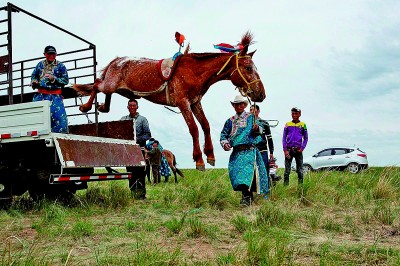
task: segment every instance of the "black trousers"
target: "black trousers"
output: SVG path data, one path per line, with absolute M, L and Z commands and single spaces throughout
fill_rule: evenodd
M 256 182 L 255 176 L 253 176 L 253 180 L 250 189 L 249 188 L 247 185 L 243 184 L 239 185 L 236 189 L 236 191 L 241 191 L 242 193 L 242 199 L 246 197 L 251 197 L 249 198 L 253 199 L 253 192 L 255 192 L 257 191 Z
M 146 172 L 145 167 L 128 167 L 126 168 L 128 172 L 132 172 L 132 177 L 129 181 L 129 185 L 130 189 L 134 196 L 134 197 L 138 199 L 145 198 L 146 194 L 146 188 L 145 184 L 146 180 Z
M 296 170 L 298 177 L 298 183 L 301 184 L 303 183 L 303 153 L 293 149 L 292 148 L 289 152 L 290 158 L 285 158 L 285 165 L 284 180 L 284 184 L 287 185 L 289 184 L 289 176 L 291 171 L 291 167 L 293 158 L 295 159 L 296 163 Z
M 132 177 L 129 181 L 129 186 L 131 191 L 136 199 L 144 199 L 146 195 L 146 172 L 149 171 L 149 167 L 145 166 L 147 167 L 126 167 L 127 172 L 132 172 Z M 142 150 L 143 158 L 144 156 L 144 150 Z

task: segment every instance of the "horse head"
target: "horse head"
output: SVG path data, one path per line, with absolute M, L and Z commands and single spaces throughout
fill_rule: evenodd
M 252 59 L 255 51 L 247 54 L 249 46 L 253 43 L 254 38 L 252 33 L 249 31 L 242 36 L 241 44 L 239 45 L 243 47 L 239 54 L 234 55 L 229 59 L 234 59 L 231 63 L 231 69 L 233 69 L 230 76 L 230 79 L 233 84 L 238 87 L 242 95 L 250 97 L 251 100 L 255 102 L 261 102 L 266 98 L 264 87 L 262 82 L 257 71 L 257 69 Z
M 247 55 L 244 50 L 242 52 L 236 55 L 233 63 L 235 64 L 234 68 L 235 68 L 231 74 L 230 79 L 233 84 L 238 87 L 242 95 L 250 97 L 251 100 L 255 102 L 262 102 L 266 96 L 263 84 L 257 71 L 257 69 L 252 59 L 253 54 L 254 55 L 255 51 L 248 54 Z

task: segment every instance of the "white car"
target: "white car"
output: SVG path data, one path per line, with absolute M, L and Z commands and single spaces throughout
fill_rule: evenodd
M 358 148 L 352 147 L 331 147 L 322 150 L 316 154 L 311 157 L 305 158 L 303 160 L 303 169 L 304 173 L 311 171 L 323 169 L 329 169 L 348 170 L 349 172 L 354 174 L 359 172 L 360 170 L 368 168 L 367 154 Z

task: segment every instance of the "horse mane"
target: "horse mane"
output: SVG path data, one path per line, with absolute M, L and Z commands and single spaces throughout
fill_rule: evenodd
M 252 40 L 254 39 L 254 35 L 249 31 L 247 31 L 242 37 L 241 43 L 243 46 L 244 47 L 241 53 L 241 55 L 245 55 L 248 51 L 248 47 L 255 42 Z
M 184 55 L 195 59 L 202 60 L 204 60 L 212 58 L 214 58 L 218 57 L 222 55 L 226 55 L 228 54 L 220 53 L 213 53 L 210 52 L 206 53 L 192 53 L 186 54 Z
M 204 60 L 217 57 L 221 55 L 225 55 L 227 54 L 221 53 L 210 53 L 212 52 L 204 53 L 191 53 L 189 54 L 190 47 L 188 45 L 185 51 L 184 55 L 187 56 L 200 60 Z M 254 44 L 254 35 L 249 31 L 247 31 L 242 37 L 240 44 L 244 45 L 243 46 L 243 50 L 240 53 L 240 55 L 244 55 L 247 54 L 249 46 L 253 44 Z

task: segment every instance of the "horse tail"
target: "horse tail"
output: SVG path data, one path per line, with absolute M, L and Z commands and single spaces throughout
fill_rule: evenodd
M 73 89 L 78 92 L 79 95 L 84 96 L 89 95 L 93 89 L 93 84 L 73 84 Z
M 177 168 L 176 169 L 176 170 L 178 174 L 179 175 L 183 178 L 185 178 L 184 174 Z
M 176 158 L 174 154 L 173 155 L 173 164 L 175 167 L 176 171 L 178 174 L 179 175 L 183 178 L 184 178 L 184 174 L 176 167 L 177 162 L 176 164 Z

